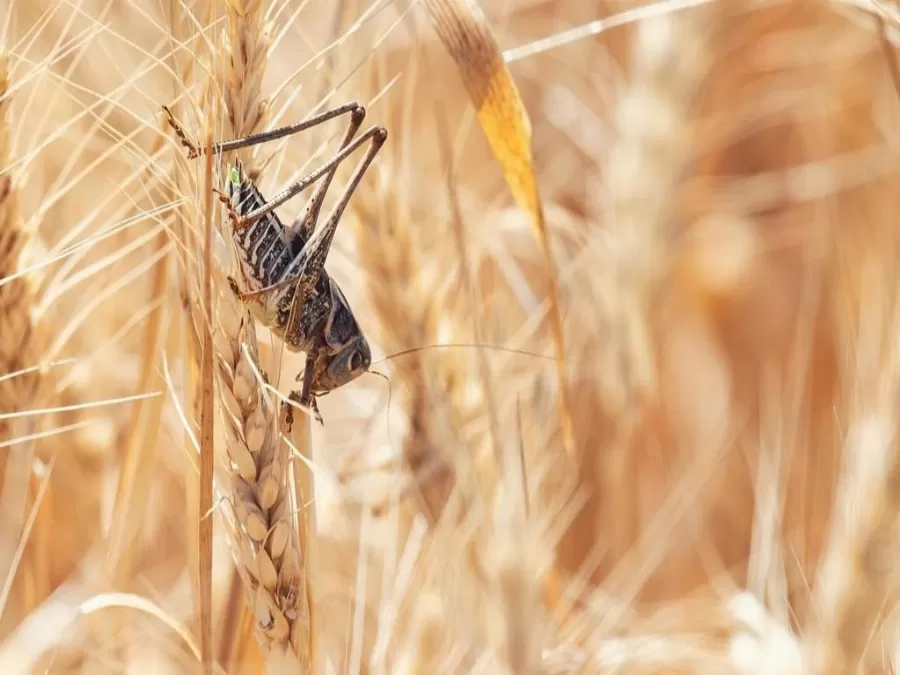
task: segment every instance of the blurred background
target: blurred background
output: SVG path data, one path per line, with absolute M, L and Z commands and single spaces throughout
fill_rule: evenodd
M 890 2 L 584 2 L 580 0 L 478 0 L 530 118 L 534 164 L 556 268 L 549 271 L 528 213 L 517 204 L 485 136 L 460 70 L 439 39 L 424 1 L 3 0 L 9 78 L 6 169 L 17 186 L 31 297 L 28 340 L 12 341 L 13 310 L 6 306 L 0 337 L 21 367 L 65 360 L 42 374 L 44 398 L 22 409 L 70 408 L 6 422 L 6 446 L 30 433 L 28 461 L 4 460 L 0 656 L 4 672 L 169 673 L 200 672 L 174 625 L 196 629 L 197 483 L 196 420 L 189 382 L 191 264 L 197 256 L 178 221 L 202 190 L 172 178 L 184 153 L 162 121 L 160 105 L 172 105 L 188 133 L 203 138 L 205 81 L 242 73 L 245 110 L 263 100 L 260 131 L 298 120 L 318 109 L 358 100 L 390 136 L 339 226 L 327 268 L 345 292 L 389 382 L 368 375 L 320 400 L 325 427 L 313 426 L 319 569 L 314 588 L 324 607 L 316 638 L 332 672 L 891 672 L 896 633 L 897 459 L 898 120 L 897 6 Z M 223 521 L 216 513 L 213 629 L 222 673 L 255 673 L 263 665 Z M 259 187 L 268 196 L 328 157 L 343 130 L 335 123 L 260 149 Z M 547 317 L 551 280 L 559 289 L 574 443 L 563 437 L 553 337 Z M 520 530 L 498 525 L 509 477 L 493 453 L 498 445 L 523 459 L 528 493 Z M 261 16 L 257 62 L 228 68 L 224 35 L 240 13 Z M 259 328 L 260 360 L 273 383 L 287 393 L 304 362 Z M 98 593 L 112 590 L 147 598 L 170 620 L 133 608 L 84 609 Z M 519 609 L 503 604 L 506 568 L 528 571 Z M 527 671 L 513 659 L 515 635 L 538 654 Z M 520 613 L 532 617 L 527 632 L 494 635 Z M 290 202 L 278 211 L 288 223 L 304 205 Z M 214 136 L 227 139 L 234 131 L 215 116 Z

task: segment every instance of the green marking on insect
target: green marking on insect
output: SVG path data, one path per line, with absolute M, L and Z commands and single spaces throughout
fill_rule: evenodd
M 240 172 L 236 166 L 232 166 L 230 172 L 229 180 L 233 188 L 238 192 L 242 182 Z

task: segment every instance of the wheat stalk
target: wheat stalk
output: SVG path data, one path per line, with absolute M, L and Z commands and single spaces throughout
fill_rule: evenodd
M 213 328 L 217 400 L 225 431 L 227 490 L 234 513 L 229 533 L 255 627 L 271 672 L 308 672 L 312 662 L 311 635 L 311 600 L 308 594 L 306 548 L 297 540 L 307 532 L 295 526 L 287 447 L 280 433 L 277 414 L 259 378 L 268 379 L 260 365 L 253 319 L 227 290 L 218 299 Z M 231 0 L 227 2 L 227 38 L 224 48 L 227 58 L 223 95 L 226 116 L 232 137 L 243 137 L 262 130 L 269 105 L 262 95 L 262 80 L 268 56 L 269 40 L 262 21 L 266 2 Z M 253 164 L 253 149 L 247 148 L 237 154 L 252 180 L 258 180 L 259 168 Z M 300 451 L 308 455 L 311 449 L 301 446 Z M 221 269 L 214 274 L 221 281 Z

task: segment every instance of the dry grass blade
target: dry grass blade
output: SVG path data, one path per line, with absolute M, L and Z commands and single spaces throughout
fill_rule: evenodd
M 556 351 L 559 387 L 560 421 L 565 447 L 571 458 L 575 456 L 574 431 L 569 397 L 566 352 L 555 262 L 532 159 L 530 120 L 519 95 L 518 90 L 483 14 L 473 0 L 425 0 L 425 4 L 441 41 L 454 60 L 477 113 L 479 122 L 503 171 L 507 182 L 516 200 L 529 214 L 536 235 L 542 249 L 549 279 L 549 308 L 552 334 Z
M 205 155 L 203 216 L 205 228 L 203 280 L 203 346 L 201 357 L 200 465 L 199 534 L 199 561 L 201 654 L 204 670 L 208 675 L 213 672 L 212 611 L 212 563 L 213 521 L 212 507 L 214 460 L 213 383 L 212 288 L 212 253 L 213 241 L 212 208 L 213 153 L 209 152 Z M 212 142 L 211 126 L 207 123 L 206 146 L 211 148 Z
M 105 560 L 104 578 L 115 588 L 123 587 L 132 576 L 135 563 L 135 551 L 129 544 L 135 537 L 141 519 L 135 515 L 142 511 L 147 498 L 163 410 L 165 397 L 155 397 L 135 405 L 124 453 L 124 459 L 116 493 L 115 518 L 111 528 L 110 551 Z M 163 342 L 168 314 L 166 305 L 161 302 L 168 290 L 169 270 L 169 256 L 162 253 L 170 241 L 166 230 L 161 230 L 154 241 L 154 252 L 161 254 L 154 268 L 150 292 L 150 302 L 158 306 L 147 316 L 144 345 L 141 356 L 140 392 L 163 388 L 157 364 Z M 156 154 L 165 136 L 159 134 L 150 154 Z

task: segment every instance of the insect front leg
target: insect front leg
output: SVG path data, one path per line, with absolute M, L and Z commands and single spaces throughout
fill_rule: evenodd
M 324 426 L 323 419 L 318 409 L 315 396 L 312 393 L 312 385 L 317 363 L 322 346 L 320 341 L 316 341 L 307 353 L 302 385 L 299 391 L 295 390 L 289 395 L 289 399 L 298 403 L 312 412 L 314 417 L 319 424 Z M 293 421 L 293 412 L 290 408 L 287 413 L 288 429 L 290 431 Z
M 172 127 L 174 132 L 179 139 L 181 143 L 188 151 L 188 158 L 193 159 L 199 157 L 200 151 L 198 144 L 190 139 L 179 122 L 175 118 L 172 112 L 167 106 L 163 105 L 162 109 L 166 115 L 168 123 Z

